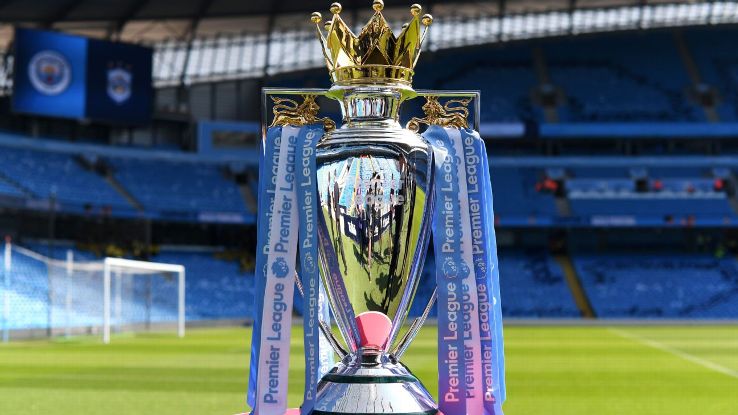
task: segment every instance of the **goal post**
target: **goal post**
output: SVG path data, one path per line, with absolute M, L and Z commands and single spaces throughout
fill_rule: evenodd
M 179 337 L 184 337 L 185 333 L 185 267 L 181 265 L 132 260 L 128 259 L 106 257 L 103 263 L 103 342 L 106 344 L 110 343 L 111 321 L 111 309 L 112 305 L 111 296 L 111 287 L 113 275 L 117 275 L 116 282 L 120 282 L 123 275 L 134 273 L 138 275 L 147 274 L 151 274 L 172 273 L 177 275 L 177 332 Z M 117 295 L 120 295 L 120 289 L 116 289 Z

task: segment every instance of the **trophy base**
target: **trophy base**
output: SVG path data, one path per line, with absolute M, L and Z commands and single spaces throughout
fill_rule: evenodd
M 313 415 L 373 415 L 382 414 L 405 415 L 435 415 L 439 413 L 436 404 L 424 386 L 405 366 L 386 355 L 365 355 L 350 355 L 323 377 L 318 387 L 318 392 Z

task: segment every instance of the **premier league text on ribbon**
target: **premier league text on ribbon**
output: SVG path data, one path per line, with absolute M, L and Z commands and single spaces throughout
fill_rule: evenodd
M 319 310 L 319 286 L 314 255 L 317 249 L 314 243 L 316 239 L 314 221 L 316 196 L 315 175 L 315 143 L 318 135 L 311 129 L 304 134 L 304 138 L 300 140 L 301 158 L 297 165 L 300 171 L 299 191 L 301 216 L 300 231 L 301 240 L 300 245 L 302 261 L 303 284 L 305 288 L 304 327 L 304 338 L 306 370 L 304 398 L 312 406 L 312 402 L 315 398 L 316 386 L 320 364 L 319 353 L 319 343 L 317 325 Z
M 459 191 L 457 195 L 461 221 L 461 255 L 463 263 L 470 266 L 465 267 L 462 289 L 463 295 L 464 341 L 465 372 L 467 407 L 467 411 L 482 411 L 483 405 L 482 395 L 478 392 L 482 389 L 482 380 L 480 374 L 482 370 L 479 319 L 478 311 L 479 305 L 477 287 L 474 272 L 471 268 L 473 264 L 472 244 L 470 217 L 465 150 L 462 142 L 461 131 L 456 128 L 445 128 L 447 133 L 453 144 L 454 149 L 456 166 L 459 178 Z
M 439 393 L 442 403 L 465 406 L 466 385 L 463 380 L 464 372 L 463 340 L 459 332 L 462 328 L 463 320 L 458 314 L 462 312 L 461 295 L 462 282 L 457 278 L 461 275 L 459 252 L 460 245 L 458 197 L 458 179 L 452 147 L 445 133 L 440 129 L 437 140 L 431 140 L 436 156 L 436 213 L 434 235 L 436 246 L 440 245 L 438 265 L 441 269 L 436 272 L 441 278 L 437 282 L 442 293 L 439 297 L 439 351 L 443 356 L 442 361 L 445 367 L 439 367 Z
M 464 134 L 463 138 L 470 222 L 471 227 L 472 253 L 474 257 L 474 267 L 476 276 L 479 310 L 478 309 L 481 352 L 484 398 L 485 402 L 495 403 L 494 390 L 494 378 L 493 359 L 494 351 L 492 347 L 492 330 L 490 322 L 491 302 L 487 275 L 490 266 L 486 263 L 486 245 L 484 227 L 484 209 L 482 205 L 484 195 L 482 190 L 479 176 L 484 173 L 480 170 L 483 168 L 482 157 L 486 157 L 486 153 L 480 156 L 479 152 L 484 150 L 484 146 L 481 140 L 470 134 Z
M 260 414 L 276 414 L 284 411 L 286 407 L 287 375 L 287 365 L 283 362 L 289 358 L 289 344 L 292 315 L 292 301 L 294 286 L 293 280 L 297 240 L 296 232 L 291 232 L 297 221 L 297 213 L 294 208 L 296 196 L 295 184 L 296 136 L 297 129 L 285 126 L 277 144 L 280 148 L 277 163 L 271 167 L 275 186 L 273 213 L 270 221 L 269 236 L 270 246 L 267 263 L 266 282 L 264 294 L 264 313 L 262 317 L 261 350 L 263 357 L 259 363 L 258 396 L 257 408 Z

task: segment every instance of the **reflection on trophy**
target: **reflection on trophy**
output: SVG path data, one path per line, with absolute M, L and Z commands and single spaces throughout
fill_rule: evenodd
M 384 3 L 376 0 L 373 5 L 375 13 L 357 37 L 339 16 L 342 7 L 336 2 L 330 7 L 334 17 L 321 30 L 322 16 L 315 12 L 312 19 L 317 25 L 333 84 L 328 94 L 341 102 L 343 125 L 326 133 L 317 146 L 317 182 L 320 204 L 318 231 L 320 247 L 321 274 L 346 350 L 334 339 L 330 339 L 343 359 L 320 382 L 314 414 L 372 414 L 376 413 L 435 414 L 437 407 L 427 390 L 398 359 L 418 329 L 417 324 L 403 337 L 398 336 L 414 296 L 428 243 L 431 219 L 432 183 L 432 153 L 427 142 L 415 132 L 401 127 L 398 121 L 398 111 L 403 100 L 414 96 L 411 81 L 423 37 L 432 20 L 430 15 L 420 16 L 421 6 L 411 5 L 412 20 L 404 26 L 400 35 L 395 37 L 381 12 Z M 333 336 L 323 326 L 325 335 Z

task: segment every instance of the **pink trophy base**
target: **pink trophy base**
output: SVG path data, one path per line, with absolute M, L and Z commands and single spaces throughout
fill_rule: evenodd
M 391 332 L 392 324 L 391 320 L 384 313 L 373 311 L 368 311 L 360 314 L 355 317 L 360 338 L 360 346 L 378 349 L 383 349 Z

